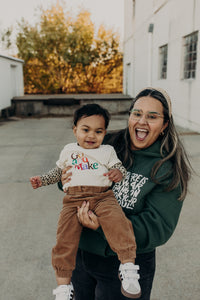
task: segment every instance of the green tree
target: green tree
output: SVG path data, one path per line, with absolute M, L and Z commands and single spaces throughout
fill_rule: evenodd
M 2 32 L 1 33 L 1 41 L 3 45 L 6 48 L 4 49 L 8 49 L 10 48 L 12 44 L 11 39 L 12 31 L 13 31 L 12 27 L 10 27 L 8 28 Z
M 96 36 L 94 25 L 91 20 L 89 11 L 81 10 L 75 19 L 71 17 L 69 13 L 64 13 L 63 7 L 58 4 L 47 11 L 42 10 L 39 23 L 32 26 L 23 19 L 18 24 L 19 29 L 17 34 L 16 43 L 18 50 L 18 57 L 25 61 L 24 70 L 25 93 L 74 93 L 91 92 L 95 93 L 110 92 L 121 92 L 122 86 L 122 54 L 119 50 L 119 36 L 111 31 L 106 29 L 101 25 Z M 110 81 L 117 79 L 118 83 L 112 87 Z M 111 87 L 106 91 L 105 83 Z

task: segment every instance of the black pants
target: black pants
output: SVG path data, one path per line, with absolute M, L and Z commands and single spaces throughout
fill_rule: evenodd
M 75 300 L 125 300 L 130 299 L 123 296 L 120 291 L 121 287 L 121 283 L 118 277 L 118 271 L 120 263 L 116 256 L 112 256 L 107 258 L 96 255 L 83 251 L 79 250 L 77 256 L 76 264 L 76 268 L 73 273 L 72 278 L 72 282 L 74 286 L 75 292 Z M 155 251 L 151 251 L 153 252 L 142 254 L 138 254 L 135 263 L 140 266 L 139 275 L 140 273 L 140 280 L 139 280 L 142 292 L 140 300 L 150 300 L 150 297 L 152 286 L 155 270 Z

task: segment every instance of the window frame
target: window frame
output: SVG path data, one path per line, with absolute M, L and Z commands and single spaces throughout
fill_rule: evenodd
M 187 35 L 182 38 L 182 54 L 183 52 L 182 59 L 182 79 L 185 80 L 193 80 L 196 78 L 197 64 L 198 44 L 198 31 L 195 31 Z
M 167 79 L 168 56 L 168 44 L 169 43 L 165 44 L 159 47 L 159 72 L 158 77 L 160 80 L 164 80 Z

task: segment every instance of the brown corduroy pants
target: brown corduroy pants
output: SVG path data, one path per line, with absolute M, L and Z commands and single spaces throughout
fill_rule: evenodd
M 82 226 L 79 222 L 77 216 L 77 206 L 81 206 L 84 201 L 89 201 L 90 206 L 89 207 L 98 217 L 98 219 L 106 238 L 112 250 L 117 253 L 119 259 L 122 263 L 135 261 L 136 253 L 136 245 L 135 238 L 131 222 L 128 220 L 113 194 L 112 190 L 107 187 L 87 186 L 78 186 L 74 187 L 69 187 L 67 195 L 63 198 L 63 208 L 60 214 L 57 232 L 57 242 L 55 246 L 52 250 L 52 264 L 58 277 L 62 277 L 67 278 L 72 276 L 72 272 L 75 268 L 76 258 L 80 237 L 82 230 Z

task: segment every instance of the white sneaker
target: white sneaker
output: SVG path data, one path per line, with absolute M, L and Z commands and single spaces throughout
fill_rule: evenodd
M 124 296 L 135 299 L 135 298 L 139 298 L 141 295 L 141 289 L 138 280 L 140 277 L 138 273 L 136 272 L 139 270 L 139 266 L 137 265 L 132 264 L 134 263 L 128 262 L 130 263 L 120 264 L 119 271 L 119 277 L 121 281 L 121 291 Z
M 55 300 L 71 300 L 73 299 L 74 291 L 72 283 L 68 284 L 70 285 L 60 285 L 55 289 L 53 291 L 53 295 L 57 295 L 56 296 Z

